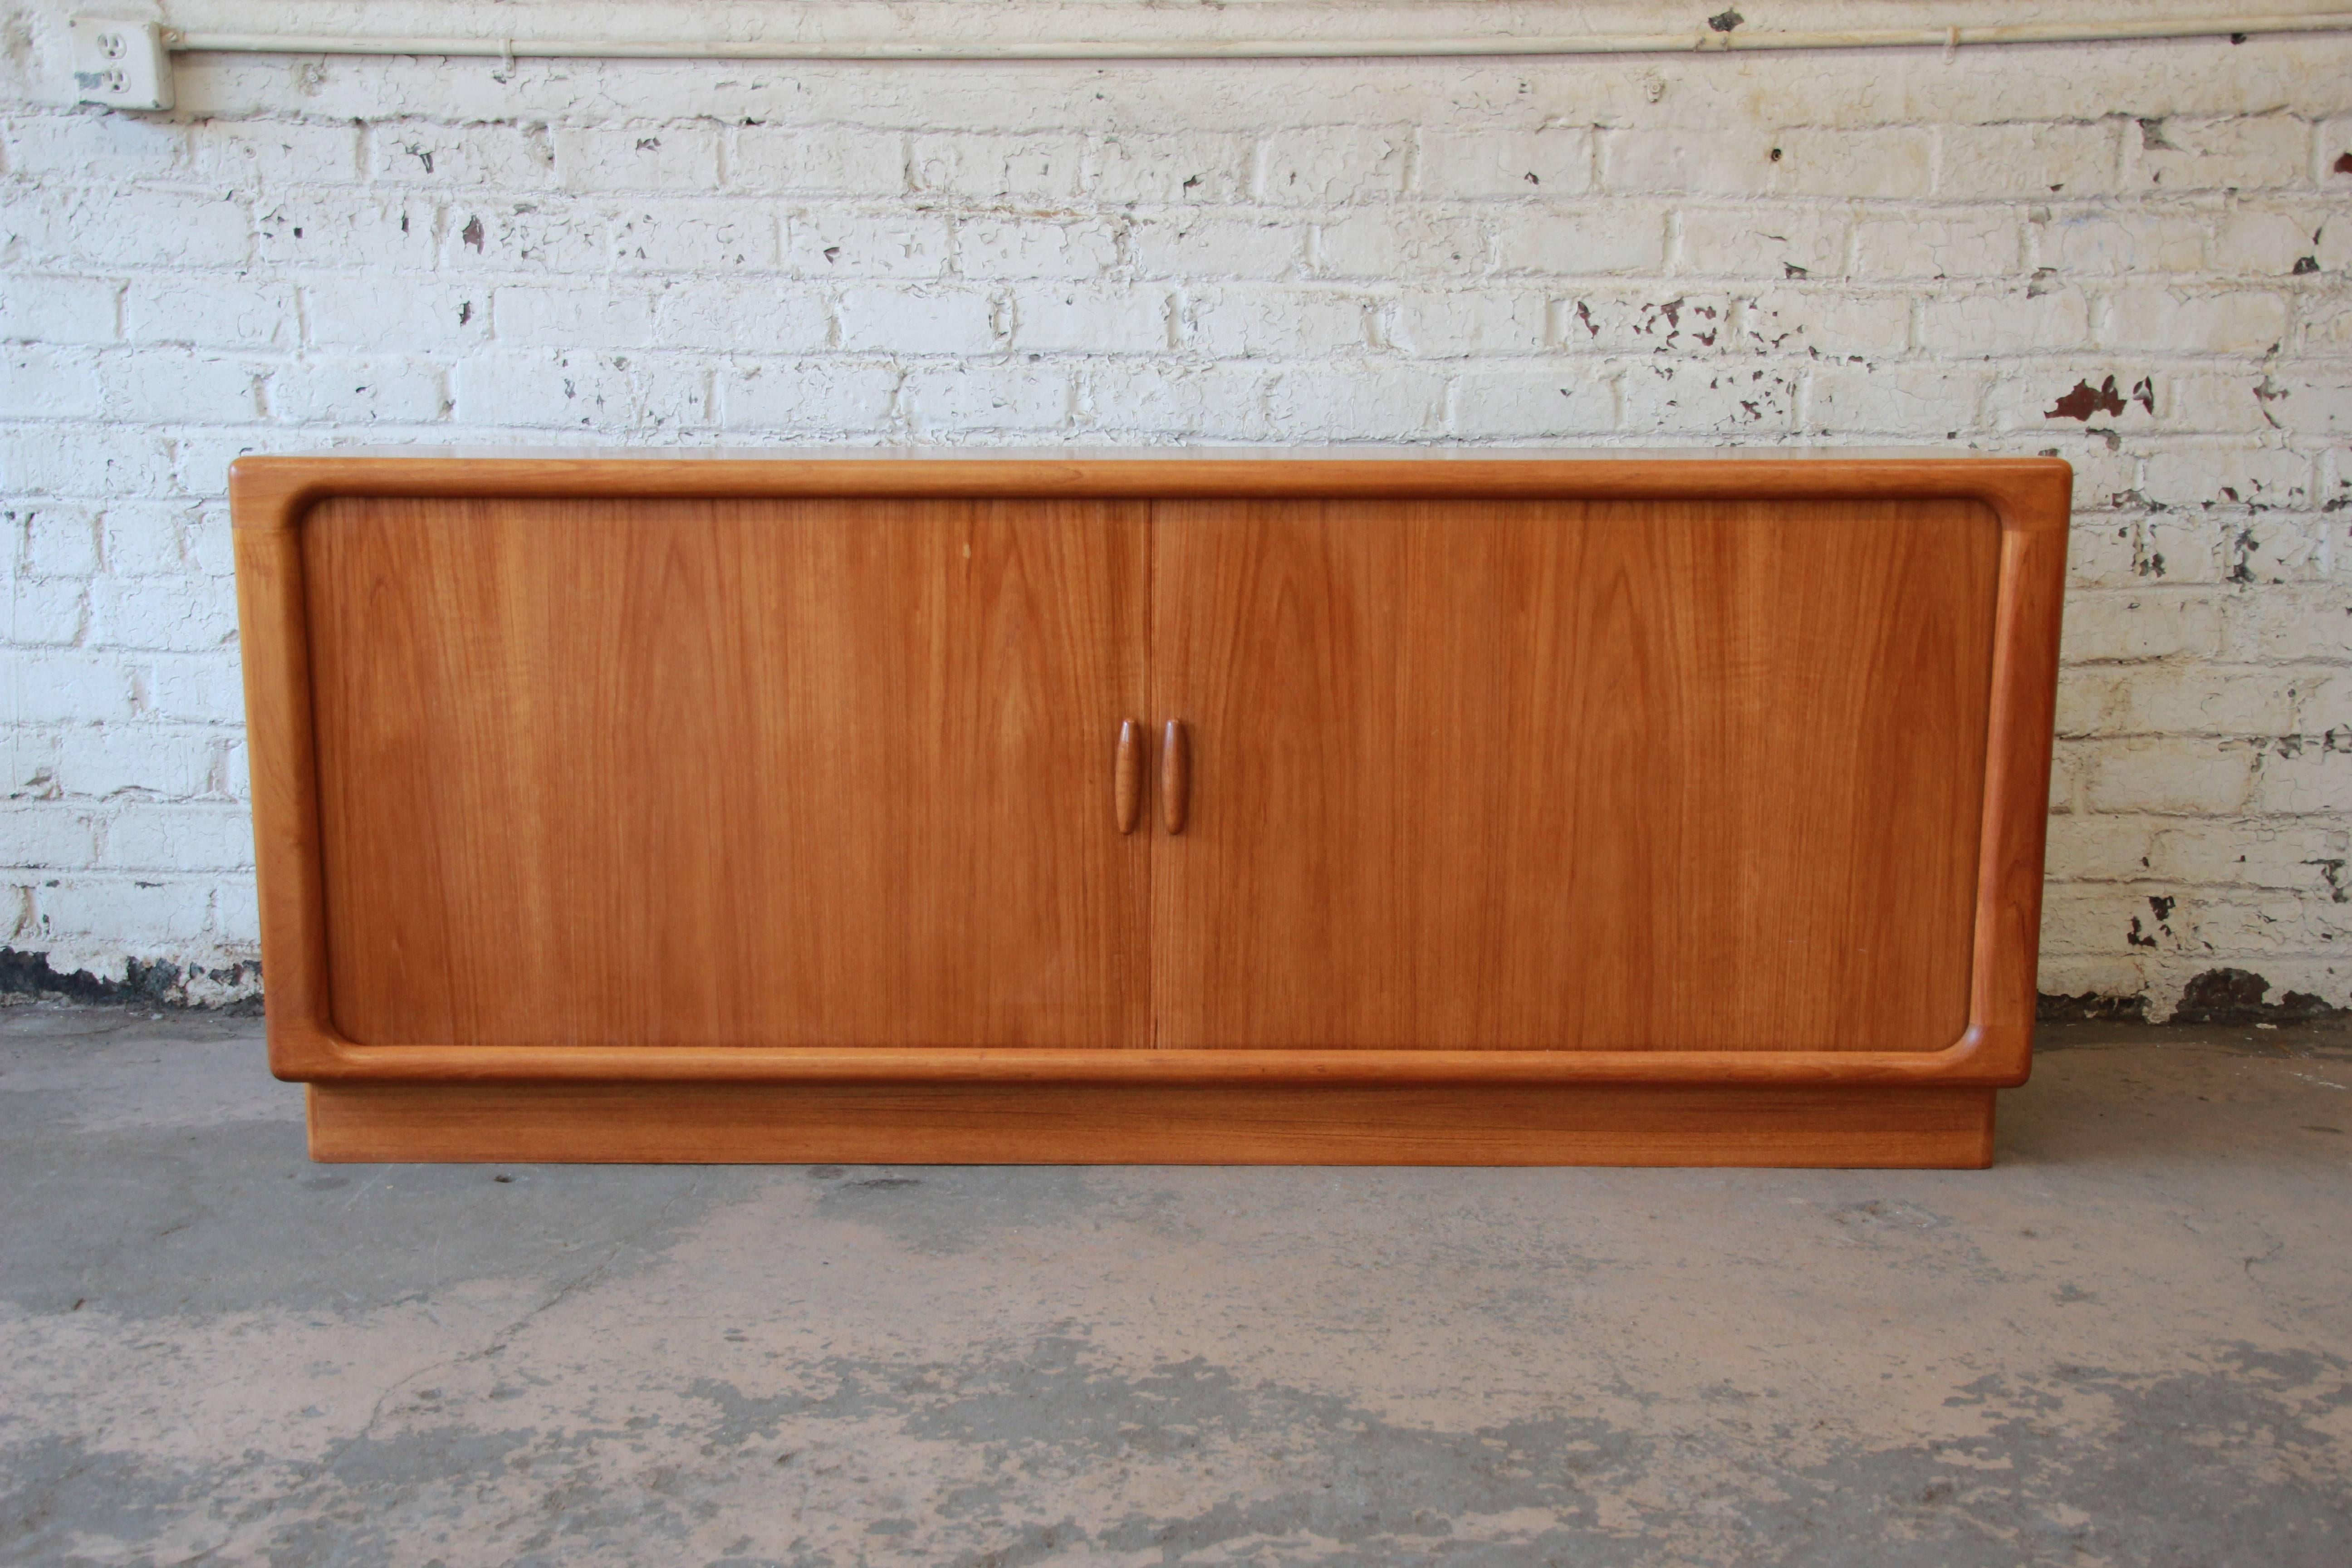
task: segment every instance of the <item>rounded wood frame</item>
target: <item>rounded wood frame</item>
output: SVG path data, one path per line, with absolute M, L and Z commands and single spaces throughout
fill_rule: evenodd
M 2072 477 L 2063 460 L 1844 450 L 1791 453 L 1077 453 L 985 457 L 908 455 L 576 457 L 422 455 L 240 458 L 230 470 L 271 1068 L 279 1079 L 322 1083 L 668 1082 L 1436 1086 L 1440 1085 L 2016 1086 L 2030 1072 L 2048 790 Z M 490 498 L 1092 497 L 1138 499 L 1301 497 L 1606 500 L 1977 500 L 1996 513 L 2001 538 L 1969 1021 L 1959 1039 L 1937 1051 L 1491 1051 L 718 1047 L 357 1044 L 340 1036 L 331 1014 L 300 530 L 313 503 L 337 496 Z

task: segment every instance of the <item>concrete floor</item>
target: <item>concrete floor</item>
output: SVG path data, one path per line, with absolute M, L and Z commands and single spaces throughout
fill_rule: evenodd
M 2004 1098 L 1999 1167 L 1940 1173 L 1401 1170 L 315 1167 L 304 1160 L 299 1091 L 265 1077 L 257 1022 L 35 1005 L 0 1011 L 0 1557 L 8 1563 L 705 1564 L 1355 1563 L 2325 1565 L 2352 1563 L 2352 1034 L 2323 1030 L 2053 1030 L 2032 1084 Z

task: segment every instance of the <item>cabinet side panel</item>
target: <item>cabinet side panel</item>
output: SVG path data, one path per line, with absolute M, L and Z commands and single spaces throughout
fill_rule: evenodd
M 334 1020 L 358 1044 L 719 1046 L 1130 1046 L 1145 1041 L 1145 846 L 1116 832 L 1109 775 L 1118 724 L 1141 699 L 1142 514 L 1132 503 L 852 500 L 660 501 L 344 499 L 319 506 L 306 528 L 328 936 Z
M 1950 1046 L 1967 1026 L 2000 548 L 1999 521 L 1977 501 L 1266 501 L 1164 502 L 1155 527 L 1154 714 L 1192 725 L 1194 789 L 1187 833 L 1159 844 L 1154 869 L 1158 1040 L 1170 1047 L 1930 1051 Z

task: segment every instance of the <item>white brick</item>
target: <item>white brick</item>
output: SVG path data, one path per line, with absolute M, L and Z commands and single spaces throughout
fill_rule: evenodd
M 739 365 L 719 379 L 719 390 L 721 426 L 730 431 L 802 431 L 825 433 L 868 431 L 884 424 L 891 415 L 901 373 L 886 363 L 804 360 Z
M 1628 194 L 1759 195 L 1772 193 L 1853 197 L 1923 198 L 1929 195 L 1933 151 L 1931 133 L 1923 129 L 1744 131 L 1730 134 L 1682 128 L 1608 131 L 1600 138 L 1603 184 L 1612 191 Z
M 1751 362 L 1659 361 L 1626 363 L 1620 383 L 1622 428 L 1629 435 L 1717 435 L 1748 439 L 1788 431 L 1797 400 L 1794 372 L 1779 366 L 1759 366 Z
M 260 371 L 256 362 L 202 350 L 160 346 L 117 352 L 107 356 L 100 366 L 106 409 L 111 418 L 170 424 L 226 424 L 249 422 L 260 417 L 257 392 Z
M 170 177 L 183 171 L 186 150 L 186 128 L 166 120 L 117 113 L 87 105 L 68 111 L 18 119 L 8 127 L 5 141 L 7 170 L 20 179 L 60 178 L 78 182 Z
M 216 887 L 213 905 L 211 931 L 215 940 L 233 951 L 240 946 L 257 953 L 260 934 L 257 886 L 250 876 L 229 879 Z
M 859 208 L 820 207 L 787 213 L 783 222 L 782 266 L 801 277 L 828 279 L 908 279 L 938 278 L 946 271 L 951 249 L 950 225 L 943 216 L 921 212 L 887 212 Z
M 728 198 L 717 199 L 650 201 L 616 211 L 610 227 L 615 264 L 624 271 L 703 273 L 772 270 L 779 264 L 779 226 L 773 210 L 765 203 Z
M 14 719 L 17 724 L 61 722 L 100 726 L 133 716 L 131 672 L 120 655 L 69 649 L 13 650 L 5 662 Z M 16 788 L 26 786 L 22 776 L 14 782 Z
M 1358 291 L 1328 286 L 1247 286 L 1197 292 L 1186 302 L 1187 337 L 1193 348 L 1218 357 L 1262 357 L 1342 353 L 1363 349 L 1370 341 L 1370 298 Z
M 1013 346 L 1028 351 L 1092 353 L 1166 352 L 1171 344 L 1174 300 L 1165 285 L 1035 285 L 1014 291 L 1013 298 Z
M 2140 121 L 2136 134 L 2126 132 L 2125 144 L 2137 184 L 2167 193 L 2218 189 L 2257 189 L 2298 184 L 2305 177 L 2311 132 L 2307 122 L 2290 115 L 2196 119 L 2181 117 Z
M 1675 269 L 1682 273 L 1727 277 L 1825 278 L 1842 274 L 1848 233 L 1848 220 L 1834 212 L 1811 208 L 1694 207 L 1678 216 Z
M 299 317 L 294 287 L 289 283 L 226 274 L 141 277 L 129 283 L 123 304 L 124 335 L 133 342 L 175 343 L 218 348 L 284 348 L 293 346 L 299 333 Z
M 2199 271 L 2203 266 L 2211 219 L 2202 215 L 2091 208 L 2072 210 L 2031 224 L 2035 262 L 2062 277 L 2123 276 Z
M 1861 278 L 1931 279 L 2007 275 L 2021 267 L 2021 228 L 2017 216 L 2009 208 L 1954 214 L 1926 213 L 1857 222 L 1854 231 L 1855 274 Z
M 926 436 L 951 436 L 966 430 L 1055 431 L 1069 422 L 1075 393 L 1067 372 L 1018 361 L 980 361 L 911 372 L 900 394 L 905 413 L 916 431 Z
M 584 192 L 644 190 L 672 193 L 716 188 L 719 179 L 719 134 L 715 125 L 671 123 L 628 126 L 557 126 L 552 132 L 555 168 L 560 183 L 567 189 Z
M 1616 426 L 1616 395 L 1611 382 L 1584 366 L 1567 364 L 1473 370 L 1460 377 L 1454 393 L 1453 432 L 1470 438 L 1569 440 L 1609 434 Z
M 2273 391 L 2265 406 L 2280 427 L 2294 433 L 2334 435 L 2352 431 L 2352 369 L 2293 369 L 2269 377 Z
M 1245 363 L 1187 364 L 1161 355 L 1105 363 L 1087 372 L 1085 389 L 1097 424 L 1105 430 L 1153 441 L 1265 439 L 1273 433 L 1267 405 L 1272 374 L 1259 366 Z
M 88 418 L 99 413 L 103 400 L 96 356 L 88 350 L 61 350 L 35 345 L 0 346 L 0 417 L 43 419 Z
M 1280 439 L 1304 441 L 1395 440 L 1433 436 L 1443 427 L 1446 385 L 1444 377 L 1415 366 L 1369 364 L 1339 377 L 1312 367 L 1283 370 L 1270 380 L 1267 390 L 1268 416 Z
M 1577 290 L 1559 297 L 1555 329 L 1558 346 L 1568 352 L 1603 353 L 1656 353 L 1706 354 L 1728 349 L 1733 306 L 1729 296 L 1709 293 L 1695 294 L 1662 287 L 1638 293 L 1617 290 Z
M 2087 796 L 2094 811 L 2210 815 L 2241 811 L 2253 792 L 2256 761 L 2249 749 L 2234 742 L 2180 739 L 2148 739 L 2112 742 L 2098 752 L 2089 773 Z
M 2340 821 L 2344 814 L 2352 811 L 2352 752 L 2329 747 L 2312 740 L 2259 755 L 2261 774 L 2248 802 L 2248 809 L 2263 815 L 2288 816 L 2327 814 Z
M 2306 271 L 2319 265 L 2318 258 L 2328 215 L 2239 207 L 2232 210 L 2213 237 L 2211 250 L 2214 269 L 2241 276 L 2284 277 L 2295 275 L 2299 267 Z
M 2347 858 L 2347 837 L 2343 831 L 2295 823 L 2257 823 L 2224 819 L 2213 822 L 2168 826 L 2154 835 L 2148 854 L 2150 875 L 2168 881 L 2191 885 L 2231 885 L 2278 889 L 2302 889 L 2333 900 L 2323 868 L 2330 860 L 2341 863 Z
M 521 286 L 499 288 L 489 298 L 499 342 L 505 346 L 617 348 L 651 346 L 659 341 L 655 323 L 656 295 L 648 287 Z
M 175 485 L 171 447 L 158 435 L 134 428 L 95 426 L 76 431 L 71 439 L 60 439 L 57 430 L 46 428 L 0 430 L 0 489 L 15 495 L 51 495 L 90 498 L 167 494 Z
M 184 502 L 120 501 L 107 507 L 100 521 L 108 574 L 120 577 L 186 574 L 194 569 L 188 548 L 189 537 L 195 520 L 195 509 Z
M 794 353 L 822 351 L 830 340 L 831 320 L 824 301 L 808 283 L 782 279 L 735 280 L 686 279 L 674 281 L 655 299 L 652 341 L 672 349 L 703 349 L 746 353 Z
M 26 647 L 77 645 L 82 641 L 88 622 L 89 582 L 75 578 L 20 578 L 12 584 L 9 639 L 12 644 Z
M 110 878 L 76 877 L 41 883 L 36 889 L 34 928 L 41 939 L 99 937 L 114 943 L 175 942 L 198 938 L 205 931 L 210 902 L 208 884 L 200 879 L 178 877 L 160 882 L 118 875 Z
M 1920 347 L 1930 353 L 1949 357 L 1983 357 L 2028 352 L 2078 349 L 2087 343 L 2090 332 L 2090 303 L 2085 296 L 2074 288 L 2019 288 L 2000 293 L 1928 300 L 1922 310 Z
M 1118 261 L 1118 237 L 1108 224 L 1093 219 L 1062 220 L 1019 216 L 983 216 L 964 219 L 956 227 L 957 268 L 969 279 L 1087 279 L 1102 275 Z
M 0 516 L 23 530 L 22 570 L 32 575 L 88 576 L 100 569 L 100 556 L 96 514 L 86 509 L 70 506 L 40 506 L 12 510 Z
M 551 428 L 572 427 L 635 435 L 652 435 L 709 424 L 709 375 L 698 363 L 650 354 L 520 350 L 480 353 L 460 363 L 455 379 L 457 418 L 469 425 Z
M 49 776 L 53 788 L 66 798 L 109 799 L 131 793 L 166 799 L 187 799 L 205 794 L 211 780 L 220 738 L 218 731 L 198 727 L 123 723 L 79 723 L 61 726 L 51 734 Z
M 2103 121 L 2086 124 L 2028 123 L 1944 127 L 1940 132 L 1938 195 L 1970 198 L 2012 197 L 2038 199 L 2102 195 L 2117 190 L 2120 177 L 2118 131 L 2115 122 Z
M 2110 297 L 2099 331 L 2100 342 L 2115 347 L 2179 353 L 2263 353 L 2282 342 L 2287 331 L 2286 301 L 2278 295 L 2266 293 L 2198 294 L 2169 289 L 2125 289 Z
M 2294 728 L 2294 689 L 2273 671 L 2260 668 L 2167 664 L 2137 669 L 2118 683 L 2119 700 L 2112 729 L 2118 733 L 2229 736 L 2280 733 Z
M 0 195 L 0 231 L 14 237 L 20 247 L 16 265 L 56 264 L 62 270 L 84 264 L 100 267 L 231 267 L 245 264 L 254 250 L 254 216 L 242 198 L 233 194 L 211 195 L 142 188 L 127 197 L 115 192 L 66 188 Z
M 2137 587 L 2144 584 L 2219 583 L 2221 573 L 2219 537 L 2209 520 L 2133 517 L 2077 518 L 2071 535 L 2068 565 L 2070 585 L 2081 587 Z
M 380 357 L 370 359 L 313 359 L 285 367 L 270 376 L 267 395 L 273 414 L 282 420 L 360 425 L 380 422 L 407 424 L 428 423 L 443 418 L 451 406 L 441 370 L 436 365 L 398 358 Z
M 244 706 L 240 662 L 233 652 L 194 654 L 155 654 L 135 662 L 132 671 L 134 699 L 142 717 L 170 722 L 243 724 Z
M 1737 346 L 1779 353 L 1878 354 L 1900 353 L 1908 345 L 1911 305 L 1906 296 L 1857 293 L 1847 289 L 1783 288 L 1756 292 L 1744 304 Z
M 259 184 L 351 182 L 360 173 L 360 127 L 349 121 L 331 122 L 266 119 L 233 120 L 215 117 L 195 121 L 187 127 L 187 167 L 197 178 L 250 186 Z
M 1989 382 L 1986 373 L 1960 365 L 1900 363 L 1818 365 L 1809 375 L 1801 421 L 1806 428 L 1828 434 L 1883 434 L 1936 440 L 1975 426 Z
M 1664 262 L 1666 223 L 1652 204 L 1623 204 L 1531 211 L 1513 211 L 1495 220 L 1496 265 L 1505 271 L 1570 277 L 1617 274 L 1660 268 Z
M 1277 132 L 1268 136 L 1259 149 L 1258 189 L 1261 199 L 1276 205 L 1324 206 L 1380 200 L 1400 193 L 1412 137 L 1409 127 L 1344 125 Z
M 417 196 L 377 198 L 354 189 L 331 190 L 305 189 L 276 195 L 257 212 L 255 221 L 259 255 L 269 263 L 312 266 L 425 268 L 433 265 L 437 247 L 438 208 L 429 200 Z
M 1305 221 L 1288 216 L 1236 216 L 1202 212 L 1182 212 L 1136 220 L 1129 234 L 1133 266 L 1144 277 L 1175 277 L 1196 273 L 1213 278 L 1276 279 L 1295 273 L 1304 262 L 1308 231 Z
M 995 306 L 991 295 L 950 287 L 932 289 L 861 287 L 843 292 L 838 316 L 842 346 L 848 351 L 932 354 L 988 353 L 997 347 Z
M 195 651 L 229 646 L 237 633 L 234 587 L 223 579 L 190 575 L 96 579 L 91 591 L 92 624 L 89 638 L 92 647 Z
M 370 176 L 378 184 L 410 184 L 446 188 L 488 187 L 529 190 L 553 184 L 554 154 L 551 138 L 544 126 L 491 122 L 448 124 L 428 120 L 384 123 L 374 128 L 370 145 Z
M 2054 816 L 2049 826 L 2045 862 L 2047 877 L 2055 881 L 2107 880 L 2138 880 L 2149 875 L 2148 862 L 2157 836 L 2156 826 L 2161 818 L 2084 815 Z
M 2263 375 L 2250 373 L 2243 365 L 2230 363 L 2216 369 L 2168 369 L 2147 377 L 2155 396 L 2158 428 L 2198 434 L 2244 433 L 2267 437 L 2277 429 L 2266 407 L 2270 389 Z
M 931 134 L 915 137 L 908 164 L 915 191 L 986 201 L 1008 199 L 1066 200 L 1077 193 L 1084 160 L 1084 142 L 1076 137 L 1058 135 Z
M 97 858 L 98 819 L 86 804 L 11 801 L 6 849 L 11 868 L 87 870 Z
M 1588 129 L 1548 126 L 1538 130 L 1480 131 L 1423 130 L 1420 135 L 1415 163 L 1415 188 L 1425 196 L 1454 198 L 1521 198 L 1534 194 L 1553 197 L 1580 195 L 1592 187 L 1593 136 Z
M 2234 598 L 2229 605 L 2227 646 L 2236 658 L 2251 662 L 2325 661 L 2341 663 L 2352 659 L 2352 585 L 2322 586 L 2269 585 Z
M 766 125 L 735 130 L 726 155 L 726 182 L 730 188 L 763 193 L 834 194 L 883 197 L 898 195 L 907 185 L 907 146 L 902 133 L 858 127 Z
M 2149 659 L 2182 656 L 2213 657 L 2220 649 L 2222 622 L 2221 603 L 2207 595 L 2151 590 L 2126 594 L 2098 593 L 2074 595 L 2066 605 L 2060 657 L 2066 662 Z
M 1087 193 L 1098 202 L 1125 205 L 1181 205 L 1232 202 L 1245 194 L 1250 159 L 1250 145 L 1244 136 L 1213 133 L 1140 134 L 1125 132 L 1103 138 L 1092 147 Z
M 138 802 L 124 805 L 104 821 L 103 848 L 96 862 L 100 867 L 130 870 L 169 872 L 247 869 L 255 864 L 250 812 L 234 804 Z
M 306 329 L 310 344 L 321 348 L 419 353 L 478 344 L 491 332 L 490 289 L 479 284 L 406 279 L 388 288 L 381 279 L 362 276 L 305 281 L 301 289 Z
M 1543 292 L 1523 287 L 1518 289 L 1411 292 L 1398 299 L 1387 312 L 1387 334 L 1392 346 L 1408 353 L 1429 357 L 1536 353 L 1548 346 L 1549 305 Z
M 2297 302 L 2302 323 L 2301 346 L 2306 353 L 2335 355 L 2352 355 L 2352 299 L 2336 300 L 2306 297 Z
M 2297 506 L 2310 504 L 2313 467 L 2307 455 L 2274 447 L 2252 448 L 2235 445 L 2170 447 L 2150 453 L 2145 460 L 2141 489 L 2149 501 L 2163 506 L 2237 509 L 2253 506 Z
M 1386 208 L 1349 215 L 1318 228 L 1315 255 L 1318 272 L 1338 277 L 1401 279 L 1416 277 L 1472 278 L 1485 269 L 1487 244 L 1483 221 L 1452 209 L 1409 209 L 1402 211 Z
M 488 202 L 449 209 L 438 249 L 442 267 L 454 271 L 527 269 L 538 273 L 601 273 L 610 265 L 609 220 L 604 210 L 568 198 L 541 196 L 520 201 Z
M 17 271 L 0 272 L 0 339 L 56 344 L 96 344 L 115 340 L 121 285 L 112 279 L 75 277 L 39 276 Z

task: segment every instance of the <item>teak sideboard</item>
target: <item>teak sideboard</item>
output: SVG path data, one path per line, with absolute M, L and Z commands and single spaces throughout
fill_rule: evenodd
M 1990 1162 L 1995 1091 L 2028 1074 L 2070 472 L 2063 461 L 1914 455 L 1209 454 L 244 458 L 231 474 L 273 1070 L 306 1083 L 318 1159 L 1980 1165 Z

